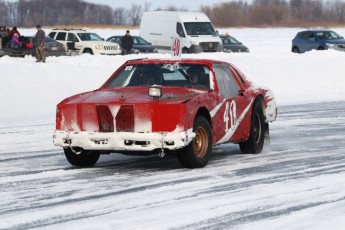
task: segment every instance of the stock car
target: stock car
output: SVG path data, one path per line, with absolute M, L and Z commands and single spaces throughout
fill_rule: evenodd
M 230 142 L 239 144 L 242 153 L 260 153 L 265 143 L 269 141 L 269 122 L 276 120 L 277 112 L 275 99 L 272 91 L 267 88 L 256 86 L 246 79 L 243 73 L 232 64 L 221 61 L 201 59 L 140 59 L 127 61 L 115 71 L 112 75 L 99 89 L 75 95 L 65 99 L 57 105 L 56 120 L 56 129 L 53 135 L 53 143 L 57 146 L 61 146 L 69 163 L 75 166 L 82 167 L 92 166 L 97 162 L 101 154 L 117 153 L 130 154 L 158 154 L 161 158 L 168 154 L 175 154 L 181 165 L 187 168 L 197 168 L 204 167 L 208 162 L 211 155 L 213 146 Z

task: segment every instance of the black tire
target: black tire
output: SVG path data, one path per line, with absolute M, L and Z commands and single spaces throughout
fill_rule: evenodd
M 252 111 L 250 134 L 248 140 L 243 142 L 240 142 L 239 145 L 242 153 L 247 154 L 251 153 L 252 154 L 257 154 L 261 152 L 263 148 L 265 136 L 269 139 L 269 133 L 267 129 L 268 129 L 268 125 L 265 122 L 264 114 L 263 113 L 263 109 L 259 101 L 255 101 Z
M 318 50 L 322 50 L 320 51 L 325 50 L 325 47 L 321 46 L 316 49 Z
M 293 47 L 292 52 L 295 53 L 300 53 L 300 51 L 298 47 Z
M 187 54 L 190 53 L 188 48 L 183 48 L 182 51 L 183 54 Z
M 87 48 L 83 50 L 83 53 L 89 54 L 93 55 L 93 53 L 91 49 Z
M 71 165 L 82 167 L 91 166 L 95 164 L 98 160 L 100 156 L 100 153 L 97 151 L 85 150 L 75 147 L 77 148 L 73 148 L 73 150 L 70 148 L 64 148 L 64 151 L 66 158 Z M 74 153 L 76 152 L 80 153 L 78 154 Z
M 177 151 L 177 158 L 181 165 L 187 168 L 200 168 L 205 166 L 208 162 L 211 155 L 212 149 L 212 134 L 211 127 L 209 123 L 205 117 L 198 115 L 194 122 L 193 130 L 196 134 L 196 136 L 190 144 L 184 148 Z

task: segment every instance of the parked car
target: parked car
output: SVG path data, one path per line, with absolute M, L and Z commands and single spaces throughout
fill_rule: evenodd
M 89 32 L 85 30 L 77 29 L 54 29 L 47 35 L 50 37 L 62 43 L 67 47 L 71 47 L 71 43 L 74 48 L 73 52 L 77 50 L 79 54 L 86 53 L 92 54 L 113 55 L 121 54 L 121 50 L 119 45 L 106 41 L 99 36 L 95 33 Z
M 61 43 L 49 37 L 45 37 L 44 41 L 44 45 L 45 55 L 48 56 L 63 56 L 67 55 L 66 51 L 66 47 Z M 30 43 L 33 47 L 36 42 L 35 41 L 35 37 L 30 37 Z M 35 48 L 33 51 L 33 55 L 37 55 L 35 53 Z
M 338 50 L 345 51 L 345 41 L 343 37 L 339 35 L 335 32 L 330 30 L 308 30 L 304 31 L 298 32 L 294 39 L 292 41 L 292 47 L 291 51 L 295 53 L 301 53 L 315 49 L 316 50 L 322 50 L 333 49 Z
M 244 45 L 236 39 L 233 37 L 229 35 L 225 34 L 226 35 L 219 35 L 223 43 L 223 52 L 228 52 L 226 53 L 235 52 L 249 52 L 249 49 Z
M 199 59 L 140 59 L 127 61 L 97 90 L 83 93 L 67 98 L 57 105 L 56 122 L 56 129 L 53 136 L 54 145 L 63 147 L 65 155 L 70 164 L 77 166 L 90 166 L 97 162 L 101 154 L 107 154 L 112 152 L 128 154 L 138 154 L 157 153 L 162 157 L 167 153 L 175 153 L 182 166 L 189 168 L 204 167 L 209 160 L 212 150 L 212 146 L 229 142 L 238 143 L 242 153 L 259 153 L 263 150 L 264 141 L 269 139 L 269 122 L 275 121 L 277 113 L 275 99 L 272 92 L 268 89 L 254 85 L 232 64 L 220 61 Z
M 23 44 L 17 47 L 12 47 L 8 44 L 10 43 L 2 44 L 2 48 L 0 48 L 0 56 L 9 55 L 7 56 L 19 57 L 23 57 L 26 55 L 30 55 L 35 56 L 35 37 L 31 36 L 23 36 L 19 39 L 22 43 Z M 44 47 L 46 56 L 62 56 L 67 55 L 65 46 L 64 45 L 49 37 L 45 37 L 44 41 L 45 45 Z
M 133 42 L 132 54 L 133 53 L 137 54 L 140 53 L 158 53 L 158 52 L 157 48 L 147 41 L 139 36 L 135 36 L 131 35 Z M 121 46 L 122 46 L 122 42 L 121 38 L 124 36 L 112 36 L 107 39 L 107 41 L 113 42 L 118 44 Z

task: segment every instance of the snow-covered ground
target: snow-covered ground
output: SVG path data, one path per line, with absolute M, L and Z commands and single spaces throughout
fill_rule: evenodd
M 345 52 L 333 51 L 312 51 L 301 55 L 291 53 L 291 40 L 301 28 L 281 29 L 244 29 L 219 29 L 220 33 L 228 32 L 249 47 L 251 53 L 239 53 L 189 54 L 182 57 L 219 59 L 234 63 L 253 82 L 271 88 L 275 94 L 279 109 L 278 120 L 271 124 L 271 150 L 263 154 L 242 156 L 235 144 L 214 150 L 215 156 L 206 168 L 195 170 L 181 169 L 174 158 L 163 159 L 119 156 L 102 156 L 96 168 L 78 169 L 69 166 L 61 150 L 52 144 L 56 104 L 66 97 L 81 92 L 98 88 L 122 63 L 131 58 L 169 58 L 169 54 L 113 56 L 48 57 L 46 63 L 36 63 L 33 57 L 18 58 L 0 57 L 0 221 L 0 229 L 12 228 L 93 229 L 97 228 L 108 229 L 230 229 L 340 229 L 344 226 L 345 198 L 344 114 L 345 106 Z M 124 34 L 125 30 L 91 29 L 105 38 L 118 34 Z M 32 35 L 36 31 L 32 29 L 22 29 L 21 34 Z M 336 32 L 345 37 L 345 28 L 336 28 Z M 139 34 L 139 30 L 132 30 L 131 34 Z

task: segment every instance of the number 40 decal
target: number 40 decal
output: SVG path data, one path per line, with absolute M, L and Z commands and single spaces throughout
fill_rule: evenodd
M 236 105 L 235 101 L 231 101 L 231 103 L 227 102 L 224 114 L 225 130 L 225 132 L 229 130 L 229 122 L 230 124 L 230 128 L 234 129 L 235 127 L 234 125 L 236 121 Z

